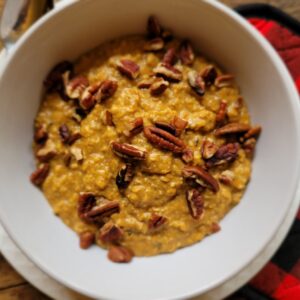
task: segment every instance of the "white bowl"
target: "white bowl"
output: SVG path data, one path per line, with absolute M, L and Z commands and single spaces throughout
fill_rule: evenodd
M 0 83 L 0 136 L 1 140 L 0 157 L 0 215 L 3 225 L 20 248 L 43 270 L 67 286 L 91 297 L 110 299 L 178 299 L 202 293 L 220 284 L 235 274 L 256 257 L 272 238 L 283 220 L 294 197 L 298 197 L 300 138 L 299 101 L 297 93 L 285 67 L 270 45 L 244 20 L 229 9 L 214 1 L 186 0 L 82 0 L 72 2 L 67 6 L 54 10 L 37 22 L 19 41 L 8 58 Z M 195 46 L 236 76 L 251 113 L 253 122 L 263 125 L 263 132 L 259 141 L 253 167 L 252 179 L 241 202 L 222 222 L 222 231 L 199 243 L 171 254 L 147 258 L 135 258 L 132 263 L 123 265 L 114 264 L 107 260 L 105 251 L 95 247 L 88 251 L 79 250 L 77 236 L 54 216 L 42 193 L 29 183 L 28 176 L 35 167 L 31 149 L 33 121 L 41 98 L 43 79 L 52 66 L 63 59 L 73 59 L 102 42 L 123 35 L 144 32 L 146 19 L 151 14 L 156 14 L 165 26 L 171 28 L 177 35 L 190 38 Z

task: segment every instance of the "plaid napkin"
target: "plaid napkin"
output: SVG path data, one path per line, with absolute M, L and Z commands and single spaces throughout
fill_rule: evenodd
M 234 294 L 227 299 L 230 300 L 265 300 L 269 299 L 292 300 L 300 300 L 300 208 L 296 218 L 288 235 L 278 251 L 267 265 L 246 285 Z M 248 5 L 237 8 L 238 12 L 245 16 L 252 25 L 263 34 L 277 51 L 287 66 L 291 74 L 300 94 L 300 23 L 290 17 L 277 9 L 267 5 Z

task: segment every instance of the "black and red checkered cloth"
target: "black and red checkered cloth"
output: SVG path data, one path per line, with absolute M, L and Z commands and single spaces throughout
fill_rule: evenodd
M 292 300 L 300 300 L 300 209 L 288 235 L 278 251 L 271 260 L 250 282 L 227 299 L 230 300 L 265 300 L 269 299 Z M 275 9 L 269 6 L 251 6 L 239 8 L 236 10 L 244 15 L 253 26 L 263 34 L 277 51 L 286 64 L 291 74 L 300 94 L 300 23 Z

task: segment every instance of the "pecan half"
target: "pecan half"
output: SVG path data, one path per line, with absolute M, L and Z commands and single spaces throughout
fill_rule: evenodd
M 162 78 L 157 78 L 152 84 L 150 88 L 150 94 L 153 96 L 158 96 L 162 94 L 167 88 L 169 86 L 169 82 L 165 80 Z
M 72 75 L 73 71 L 73 65 L 71 62 L 67 61 L 63 61 L 59 63 L 49 72 L 44 82 L 44 85 L 47 91 L 48 92 L 52 92 L 57 91 L 61 92 L 63 89 L 63 80 L 62 76 L 65 72 L 69 71 Z
M 133 252 L 129 249 L 125 247 L 121 246 L 111 246 L 108 251 L 108 258 L 113 262 L 122 263 L 126 263 L 131 261 L 133 256 L 134 256 Z
M 121 240 L 123 236 L 124 233 L 123 230 L 116 225 L 111 222 L 107 222 L 99 231 L 99 239 L 104 243 L 115 243 Z
M 147 152 L 129 144 L 125 143 L 112 142 L 111 145 L 113 152 L 117 155 L 123 158 L 130 160 L 145 160 Z
M 225 75 L 220 75 L 216 77 L 214 84 L 217 88 L 220 88 L 232 86 L 234 81 L 234 75 L 228 74 L 223 74 Z
M 118 85 L 117 81 L 107 79 L 102 82 L 101 83 L 98 90 L 97 91 L 94 95 L 95 101 L 97 101 L 99 103 L 113 96 L 116 91 L 118 87 Z
M 203 142 L 201 150 L 201 152 L 203 159 L 209 159 L 217 152 L 218 148 L 218 146 L 213 142 L 207 139 L 206 138 Z
M 156 127 L 166 131 L 173 135 L 177 134 L 176 133 L 176 128 L 172 125 L 166 122 L 158 121 L 154 122 L 154 123 Z
M 210 86 L 214 83 L 217 76 L 217 72 L 214 66 L 210 65 L 203 70 L 202 70 L 200 74 L 203 79 L 205 83 L 205 86 Z
M 180 45 L 179 50 L 179 56 L 182 63 L 182 64 L 187 65 L 192 65 L 193 61 L 194 61 L 195 55 L 192 47 L 190 42 L 188 40 L 184 40 Z
M 199 219 L 203 216 L 204 208 L 204 201 L 202 196 L 200 192 L 196 189 L 186 190 L 186 198 L 188 206 L 191 216 L 195 219 Z
M 247 132 L 250 128 L 250 126 L 246 124 L 236 123 L 230 123 L 226 125 L 215 130 L 214 134 L 216 135 L 214 136 L 221 136 L 229 134 L 234 134 Z
M 113 116 L 111 112 L 110 111 L 106 111 L 105 114 L 105 119 L 106 125 L 111 126 L 115 126 L 114 122 L 113 121 Z
M 95 238 L 95 234 L 92 232 L 87 230 L 79 234 L 80 244 L 80 248 L 83 249 L 88 249 L 93 243 L 94 245 Z
M 176 82 L 178 82 L 182 80 L 182 72 L 176 68 L 171 65 L 164 63 L 160 63 L 160 64 L 156 66 L 153 70 L 154 72 L 157 76 L 161 76 L 165 79 L 169 81 Z
M 126 163 L 126 164 L 122 166 L 116 177 L 116 185 L 117 185 L 119 189 L 124 189 L 128 187 L 134 176 L 134 168 L 133 164 L 129 163 Z
M 169 65 L 174 65 L 176 63 L 177 59 L 176 51 L 175 47 L 170 47 L 166 52 L 163 57 L 162 62 L 163 63 Z
M 83 76 L 77 76 L 70 80 L 70 72 L 68 71 L 63 74 L 63 80 L 65 88 L 65 92 L 67 96 L 71 99 L 79 99 L 81 96 L 84 90 L 89 86 L 89 82 L 87 78 Z
M 59 128 L 59 132 L 61 139 L 64 144 L 68 144 L 69 139 L 71 135 L 71 133 L 67 125 L 66 124 L 62 124 Z
M 261 126 L 255 126 L 251 128 L 250 128 L 244 136 L 245 139 L 248 139 L 254 137 L 258 137 L 260 134 L 262 129 Z
M 188 82 L 190 86 L 193 90 L 194 92 L 200 96 L 203 96 L 205 93 L 205 83 L 201 75 L 194 71 L 190 71 L 188 74 Z
M 152 16 L 151 15 L 148 19 L 147 26 L 148 36 L 151 38 L 160 37 L 160 36 L 162 32 L 162 27 L 161 27 L 157 18 L 158 17 Z
M 156 79 L 153 77 L 151 78 L 142 79 L 142 80 L 138 82 L 137 87 L 140 89 L 146 89 L 150 88 L 150 87 L 154 81 Z
M 216 122 L 217 126 L 221 125 L 225 122 L 227 114 L 227 102 L 225 100 L 221 100 L 220 103 L 219 109 L 216 115 Z
M 117 64 L 117 69 L 118 69 L 120 73 L 124 75 L 130 79 L 136 79 L 139 74 L 139 71 L 140 67 L 133 61 L 126 59 L 122 59 L 124 60 L 120 60 Z
M 153 232 L 158 230 L 163 228 L 163 224 L 164 226 L 167 221 L 167 218 L 163 216 L 159 215 L 155 213 L 153 213 L 150 218 L 148 224 L 148 229 Z
M 86 111 L 88 111 L 92 109 L 95 106 L 96 102 L 95 96 L 99 89 L 100 89 L 101 83 L 96 83 L 86 88 L 83 92 L 79 100 L 79 104 L 82 109 Z
M 41 165 L 30 175 L 30 179 L 33 184 L 37 186 L 41 186 L 44 181 L 48 175 L 50 170 L 50 165 L 47 163 Z
M 143 131 L 143 119 L 140 117 L 135 120 L 134 121 L 132 127 L 129 131 L 129 136 L 132 137 L 138 134 Z
M 35 127 L 34 137 L 34 141 L 38 144 L 43 144 L 47 141 L 48 137 L 48 132 L 47 134 L 46 127 L 44 126 L 40 126 L 36 128 Z
M 194 152 L 190 149 L 185 149 L 183 152 L 182 156 L 182 160 L 186 163 L 191 163 L 193 161 L 194 157 Z
M 78 204 L 78 214 L 80 218 L 84 221 L 88 223 L 96 224 L 98 225 L 103 223 L 105 218 L 110 216 L 115 213 L 118 213 L 120 209 L 118 201 L 110 201 L 103 197 L 97 197 L 91 193 L 80 193 Z
M 227 185 L 232 185 L 234 177 L 234 173 L 233 172 L 229 170 L 226 170 L 222 172 L 219 177 L 219 181 L 224 184 Z
M 144 50 L 147 51 L 159 51 L 163 49 L 164 47 L 164 40 L 162 38 L 158 37 L 156 37 L 146 42 L 145 47 L 144 45 Z
M 183 169 L 182 173 L 184 178 L 191 180 L 191 179 L 201 186 L 210 188 L 212 191 L 217 192 L 219 189 L 219 185 L 216 179 L 201 167 L 199 166 L 185 166 Z
M 171 124 L 176 130 L 175 134 L 176 136 L 180 136 L 183 131 L 184 131 L 188 124 L 188 122 L 187 121 L 180 118 L 176 116 L 175 116 L 172 121 Z
M 213 156 L 206 161 L 206 165 L 208 168 L 219 165 L 232 162 L 236 159 L 238 155 L 239 145 L 238 143 L 229 143 L 220 147 Z
M 148 127 L 144 128 L 144 134 L 147 139 L 153 144 L 159 147 L 159 148 L 171 151 L 174 153 L 182 153 L 186 147 L 183 141 L 182 140 L 166 131 L 156 127 L 150 126 L 152 127 Z

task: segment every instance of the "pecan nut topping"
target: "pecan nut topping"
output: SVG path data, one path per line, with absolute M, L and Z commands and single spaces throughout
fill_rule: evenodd
M 118 87 L 118 85 L 117 81 L 113 80 L 107 80 L 109 79 L 102 81 L 98 89 L 94 96 L 95 101 L 100 103 L 101 102 L 113 96 L 115 93 Z
M 48 137 L 48 132 L 47 134 L 46 127 L 44 126 L 40 126 L 36 128 L 35 127 L 34 137 L 34 141 L 38 144 L 42 145 L 43 144 L 47 141 Z
M 114 122 L 113 121 L 113 116 L 111 112 L 109 111 L 105 111 L 105 119 L 106 125 L 111 126 L 115 126 Z
M 48 147 L 44 147 L 40 149 L 36 152 L 36 158 L 41 162 L 48 162 L 53 158 L 56 156 L 57 152 L 54 146 L 54 145 L 50 144 L 52 145 Z
M 180 136 L 181 134 L 185 129 L 187 127 L 188 123 L 187 121 L 180 118 L 176 116 L 175 116 L 171 123 L 171 124 L 175 129 L 176 130 L 175 134 L 176 136 Z
M 157 78 L 152 84 L 150 88 L 150 94 L 153 96 L 158 96 L 162 94 L 167 88 L 169 86 L 169 82 L 165 80 L 162 78 Z
M 129 131 L 129 136 L 132 137 L 142 132 L 143 130 L 144 125 L 143 124 L 143 119 L 140 117 L 136 119 L 133 123 L 132 127 Z
M 204 160 L 205 159 L 209 159 L 214 156 L 218 149 L 218 146 L 213 142 L 207 139 L 205 139 L 202 145 L 201 153 Z
M 153 72 L 158 76 L 160 76 L 169 81 L 174 82 L 178 82 L 182 80 L 182 72 L 176 68 L 171 65 L 164 63 L 159 63 L 153 70 Z
M 180 45 L 179 52 L 179 56 L 182 63 L 182 64 L 191 66 L 194 60 L 195 56 L 195 55 L 192 47 L 190 42 L 188 40 L 184 40 Z
M 182 153 L 186 147 L 183 141 L 177 137 L 162 129 L 155 127 L 152 126 L 144 128 L 144 134 L 147 139 L 153 144 L 164 150 L 168 150 L 174 153 Z
M 80 244 L 80 248 L 83 249 L 88 249 L 93 243 L 94 245 L 95 238 L 95 234 L 92 232 L 88 230 L 79 234 Z
M 163 225 L 165 225 L 167 221 L 167 218 L 163 216 L 159 215 L 155 213 L 153 213 L 150 218 L 148 224 L 148 229 L 153 232 L 153 231 L 157 231 L 158 229 L 162 229 Z
M 229 170 L 226 170 L 222 172 L 219 177 L 219 181 L 224 184 L 227 185 L 232 185 L 234 178 L 234 174 L 233 172 Z
M 167 65 L 174 65 L 176 63 L 177 59 L 176 51 L 175 47 L 170 47 L 166 52 L 163 57 L 162 62 L 163 63 Z
M 71 99 L 79 99 L 81 96 L 84 90 L 89 86 L 89 82 L 87 78 L 83 76 L 77 76 L 73 78 L 70 81 L 70 72 L 68 71 L 63 74 L 63 80 L 65 88 L 65 92 L 67 96 Z
M 186 198 L 188 206 L 191 216 L 195 219 L 199 219 L 203 216 L 204 208 L 204 201 L 202 196 L 200 192 L 196 189 L 191 189 L 186 191 Z
M 234 81 L 234 75 L 230 74 L 223 74 L 225 75 L 220 75 L 216 77 L 214 84 L 217 88 L 220 88 L 232 86 Z
M 194 71 L 190 71 L 188 74 L 188 82 L 190 86 L 195 93 L 200 96 L 203 96 L 205 93 L 205 83 L 201 75 Z
M 185 166 L 183 169 L 182 173 L 184 178 L 191 180 L 191 179 L 201 186 L 209 188 L 214 192 L 217 192 L 219 189 L 219 185 L 216 179 L 201 167 L 199 166 Z
M 202 70 L 200 74 L 203 79 L 205 83 L 205 86 L 208 87 L 214 84 L 215 80 L 217 76 L 217 72 L 214 66 L 210 65 L 203 70 Z
M 154 122 L 154 123 L 156 127 L 168 132 L 173 135 L 176 135 L 176 129 L 173 125 L 166 122 L 158 121 Z
M 163 49 L 164 47 L 164 40 L 162 38 L 158 37 L 155 38 L 150 40 L 146 42 L 145 47 L 144 45 L 144 50 L 147 51 L 159 51 Z
M 97 197 L 91 193 L 80 193 L 78 204 L 78 214 L 81 219 L 86 222 L 98 225 L 103 223 L 105 218 L 110 216 L 115 213 L 118 213 L 120 209 L 119 202 L 114 200 L 110 201 L 103 197 Z
M 113 262 L 122 263 L 126 263 L 131 261 L 133 256 L 134 256 L 133 252 L 129 249 L 125 247 L 121 246 L 111 246 L 108 251 L 108 259 L 109 259 Z
M 69 138 L 68 141 L 68 145 L 70 145 L 74 144 L 77 140 L 81 138 L 83 136 L 78 132 L 74 132 L 76 133 L 72 133 Z
M 48 175 L 50 170 L 50 165 L 47 163 L 45 163 L 41 165 L 30 175 L 30 179 L 33 184 L 37 186 L 41 186 L 44 181 Z
M 126 163 L 126 164 L 122 166 L 116 177 L 116 185 L 117 185 L 119 189 L 124 189 L 128 187 L 134 176 L 134 167 L 132 163 Z
M 258 137 L 260 135 L 262 128 L 261 130 L 261 126 L 255 126 L 251 128 L 246 133 L 244 136 L 245 139 L 248 139 L 254 137 Z
M 101 83 L 96 83 L 86 88 L 83 92 L 79 100 L 79 104 L 82 109 L 86 111 L 88 111 L 92 109 L 95 106 L 96 102 L 95 95 L 98 91 L 101 85 Z
M 155 78 L 153 77 L 151 78 L 142 79 L 142 80 L 138 82 L 137 87 L 140 89 L 146 89 L 150 88 L 152 84 L 155 80 Z
M 230 123 L 226 125 L 215 130 L 214 134 L 216 135 L 214 136 L 221 136 L 229 134 L 245 133 L 246 132 L 250 129 L 250 126 L 246 124 L 236 123 Z
M 215 233 L 220 231 L 221 229 L 220 225 L 217 223 L 212 223 L 211 228 L 212 233 Z
M 71 136 L 71 133 L 67 125 L 66 124 L 62 124 L 59 128 L 59 132 L 61 139 L 64 144 L 68 144 L 70 136 Z
M 245 150 L 246 154 L 250 156 L 251 157 L 254 153 L 255 148 L 256 146 L 257 140 L 254 138 L 250 138 L 248 139 L 242 144 L 242 148 Z
M 122 74 L 132 80 L 137 78 L 139 74 L 140 67 L 134 61 L 126 59 L 121 59 L 117 64 L 117 68 L 121 74 Z
M 113 152 L 120 157 L 130 160 L 145 160 L 147 152 L 136 147 L 129 144 L 125 143 L 112 142 L 111 145 Z
M 220 104 L 219 109 L 216 115 L 216 122 L 217 126 L 219 126 L 223 124 L 226 120 L 227 114 L 227 102 L 225 100 L 221 100 Z
M 229 143 L 220 147 L 213 156 L 206 161 L 206 166 L 209 168 L 215 166 L 233 162 L 237 157 L 238 156 L 239 144 L 237 143 Z
M 150 38 L 154 38 L 162 36 L 161 35 L 163 30 L 157 18 L 158 17 L 152 16 L 151 15 L 148 19 L 147 26 L 148 35 Z
M 124 234 L 123 230 L 116 225 L 114 224 L 110 221 L 103 226 L 101 228 L 99 231 L 99 239 L 104 243 L 115 243 L 121 240 Z
M 63 62 L 58 63 L 50 72 L 44 82 L 44 85 L 47 91 L 48 92 L 52 92 L 56 91 L 61 92 L 63 89 L 63 80 L 62 76 L 64 73 L 69 71 L 72 75 L 73 71 L 73 65 L 71 62 L 67 61 L 63 61 Z
M 182 156 L 182 160 L 186 163 L 191 163 L 194 159 L 194 152 L 190 149 L 185 149 L 183 152 Z

